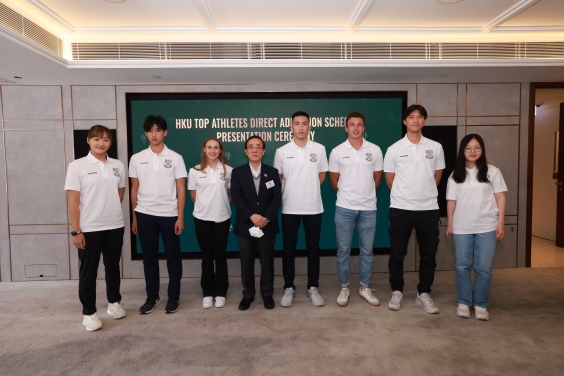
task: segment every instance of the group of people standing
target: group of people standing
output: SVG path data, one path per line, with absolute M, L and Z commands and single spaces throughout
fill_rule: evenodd
M 140 314 L 150 314 L 159 303 L 159 233 L 164 246 L 169 277 L 166 313 L 178 312 L 182 269 L 179 235 L 184 231 L 185 183 L 194 207 L 195 230 L 202 257 L 201 283 L 204 308 L 225 307 L 229 284 L 226 251 L 231 225 L 231 203 L 237 210 L 233 230 L 239 245 L 243 294 L 239 309 L 248 310 L 256 295 L 254 265 L 257 256 L 261 263 L 260 292 L 266 309 L 274 309 L 274 242 L 279 231 L 278 214 L 281 205 L 284 290 L 280 303 L 281 307 L 292 307 L 295 295 L 295 254 L 299 227 L 303 222 L 307 252 L 307 296 L 315 307 L 322 307 L 325 302 L 319 291 L 320 255 L 319 246 L 323 208 L 320 188 L 329 172 L 329 183 L 337 195 L 335 214 L 338 271 L 341 289 L 336 301 L 339 306 L 347 306 L 350 296 L 350 256 L 354 229 L 358 234 L 360 257 L 360 297 L 373 306 L 381 304 L 370 287 L 374 261 L 373 252 L 377 212 L 376 191 L 384 178 L 391 191 L 389 218 L 390 250 L 389 267 L 392 296 L 388 304 L 390 310 L 400 310 L 404 297 L 403 263 L 411 233 L 415 229 L 420 257 L 418 293 L 415 302 L 431 314 L 440 312 L 430 295 L 435 273 L 439 230 L 438 186 L 445 164 L 442 145 L 421 135 L 428 114 L 423 106 L 413 104 L 404 111 L 403 122 L 407 129 L 406 136 L 388 148 L 384 159 L 380 147 L 363 139 L 366 117 L 358 112 L 348 113 L 346 121 L 347 140 L 333 149 L 327 161 L 325 146 L 309 140 L 310 116 L 301 110 L 292 116 L 293 140 L 276 150 L 273 167 L 262 163 L 267 144 L 258 136 L 250 136 L 244 146 L 249 162 L 234 169 L 226 160 L 222 143 L 216 137 L 208 137 L 203 144 L 200 163 L 187 172 L 182 156 L 166 147 L 167 124 L 161 116 L 148 116 L 143 125 L 150 147 L 132 156 L 128 167 L 131 181 L 132 232 L 138 236 L 142 248 L 147 297 Z M 65 189 L 68 193 L 74 245 L 79 249 L 80 269 L 79 296 L 83 306 L 83 324 L 89 332 L 103 327 L 96 313 L 96 277 L 101 254 L 105 265 L 108 312 L 116 320 L 127 315 L 121 304 L 119 265 L 125 225 L 120 202 L 126 186 L 126 172 L 123 163 L 105 155 L 113 140 L 108 128 L 98 125 L 90 129 L 87 140 L 91 150 L 87 156 L 69 164 Z M 452 239 L 456 255 L 457 315 L 469 319 L 472 305 L 477 319 L 487 320 L 495 248 L 504 237 L 505 193 L 507 189 L 499 168 L 487 164 L 484 140 L 475 133 L 462 138 L 454 173 L 447 180 L 447 237 Z M 476 276 L 474 286 L 471 280 L 472 266 Z

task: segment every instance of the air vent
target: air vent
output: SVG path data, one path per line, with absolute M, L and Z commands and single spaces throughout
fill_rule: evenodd
M 63 57 L 63 45 L 62 40 L 57 37 L 1 3 L 0 4 L 0 26 L 4 27 L 20 35 L 36 44 L 57 55 Z
M 388 60 L 407 59 L 430 60 L 455 59 L 564 59 L 564 42 L 522 43 L 76 43 L 72 43 L 73 60 L 183 60 L 206 59 L 233 59 L 240 60 L 257 59 L 298 60 L 315 59 L 330 60 L 349 59 Z

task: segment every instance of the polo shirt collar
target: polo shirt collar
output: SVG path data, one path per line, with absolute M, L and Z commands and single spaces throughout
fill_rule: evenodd
M 297 149 L 300 147 L 294 142 L 294 138 L 292 138 L 292 140 L 290 144 L 292 148 L 293 149 Z M 308 139 L 308 140 L 304 148 L 309 149 L 312 147 L 312 143 L 311 140 Z
M 418 144 L 414 144 L 407 138 L 407 134 L 406 134 L 403 139 L 403 144 L 407 147 L 414 145 L 416 145 Z M 422 135 L 421 134 L 421 138 L 419 144 L 426 144 L 427 142 L 426 138 Z
M 347 140 L 345 142 L 345 147 L 349 149 L 353 149 L 353 148 L 348 139 L 347 137 Z M 363 141 L 361 147 L 362 148 L 367 147 L 366 141 L 363 137 Z
M 98 159 L 91 154 L 91 152 L 89 152 L 87 156 L 88 161 L 93 164 L 98 163 L 104 163 Z M 107 156 L 107 154 L 106 153 L 107 162 L 112 162 L 112 160 L 111 158 Z
M 164 148 L 160 154 L 167 156 L 169 152 L 169 150 L 165 144 L 164 147 Z M 156 153 L 152 151 L 151 147 L 149 146 L 147 150 L 147 155 L 157 155 Z
M 222 161 L 218 161 L 218 163 L 215 170 L 216 170 L 223 166 L 221 162 Z M 213 170 L 209 165 L 207 166 L 206 166 L 205 170 L 211 170 L 209 171 Z

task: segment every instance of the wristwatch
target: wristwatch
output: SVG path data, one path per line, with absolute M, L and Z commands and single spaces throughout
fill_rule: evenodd
M 73 237 L 79 235 L 77 234 L 81 234 L 83 232 L 81 231 L 76 232 L 72 231 L 71 234 Z
M 270 220 L 267 218 L 265 218 L 268 224 L 269 222 L 270 224 Z

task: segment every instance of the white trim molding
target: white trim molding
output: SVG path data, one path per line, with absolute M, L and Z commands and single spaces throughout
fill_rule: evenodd
M 201 26 L 188 27 L 182 26 L 156 27 L 75 27 L 73 34 L 77 36 L 85 34 L 105 34 L 109 33 L 118 34 L 132 34 L 130 33 L 138 34 L 171 33 L 175 34 L 192 33 L 208 33 L 208 28 Z
M 421 33 L 482 33 L 483 29 L 480 27 L 359 27 L 354 33 L 414 33 L 412 34 Z
M 490 32 L 492 33 L 564 33 L 564 25 L 556 25 L 554 26 L 500 26 L 495 29 Z
M 217 24 L 214 17 L 211 6 L 208 0 L 193 0 L 194 6 L 198 11 L 199 15 L 207 29 L 210 33 L 214 33 L 217 28 Z
M 47 6 L 38 0 L 25 0 L 30 4 L 36 9 L 42 13 L 42 15 L 48 18 L 58 24 L 64 29 L 69 32 L 71 32 L 74 30 L 74 26 L 69 22 Z
M 219 26 L 216 31 L 219 33 L 347 33 L 350 31 L 345 27 L 314 27 L 300 26 L 295 27 L 277 26 L 269 27 L 259 26 L 260 27 L 235 26 L 223 27 Z
M 372 8 L 376 1 L 377 0 L 360 0 L 351 17 L 347 26 L 347 30 L 351 33 L 354 33 L 358 28 Z
M 488 33 L 493 30 L 500 26 L 515 16 L 541 0 L 522 0 L 517 3 L 502 13 L 497 16 L 491 21 L 487 24 L 482 27 L 484 33 Z

